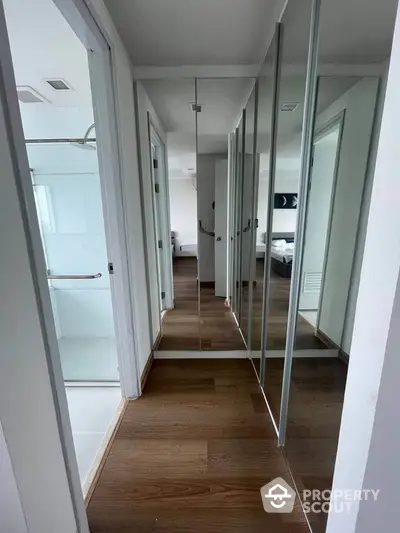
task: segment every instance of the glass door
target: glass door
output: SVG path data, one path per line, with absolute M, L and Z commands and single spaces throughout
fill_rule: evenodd
M 119 381 L 117 354 L 104 225 L 99 171 L 95 143 L 72 144 L 67 142 L 27 144 L 27 148 L 37 210 L 47 265 L 48 281 L 64 379 L 66 381 Z

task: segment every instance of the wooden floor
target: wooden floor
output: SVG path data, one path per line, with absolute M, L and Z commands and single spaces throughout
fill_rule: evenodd
M 219 351 L 244 350 L 245 346 L 239 330 L 229 309 L 225 307 L 224 299 L 215 297 L 213 287 L 201 288 L 199 295 L 197 280 L 197 258 L 193 257 L 174 258 L 174 288 L 175 308 L 167 312 L 164 318 L 162 338 L 158 350 L 202 350 Z
M 276 444 L 276 438 L 250 363 L 246 360 L 155 360 L 143 396 L 137 400 L 129 402 L 88 507 L 88 516 L 91 533 L 131 533 L 137 531 L 143 533 L 157 532 L 164 533 L 307 533 L 308 529 L 298 501 L 292 514 L 266 514 L 261 504 L 260 489 L 264 484 L 279 476 L 290 482 L 286 461 Z
M 297 487 L 301 493 L 303 489 L 331 489 L 338 443 L 347 372 L 347 366 L 339 358 L 312 358 L 298 359 L 294 358 L 292 366 L 285 453 Z M 279 421 L 283 367 L 284 361 L 280 359 L 268 359 L 266 363 L 265 385 L 264 390 L 275 420 Z M 312 514 L 309 518 L 314 533 L 325 533 L 327 515 L 323 514 Z
M 272 350 L 284 350 L 286 342 L 286 333 L 289 302 L 290 286 L 290 278 L 285 278 L 271 269 L 270 280 L 270 293 L 267 338 L 267 349 Z M 252 350 L 261 350 L 262 307 L 263 288 L 264 259 L 259 258 L 256 262 L 256 283 L 253 290 L 252 318 L 252 326 L 253 330 L 252 341 Z M 303 318 L 299 315 L 297 320 L 296 341 L 296 349 L 324 349 L 327 347 L 314 335 L 314 328 Z
M 163 322 L 163 334 L 158 350 L 244 350 L 245 346 L 242 337 L 229 309 L 225 307 L 223 299 L 215 297 L 213 288 L 201 288 L 199 296 L 197 281 L 197 259 L 193 257 L 174 258 L 174 286 L 175 308 L 167 312 Z M 271 278 L 267 350 L 285 350 L 288 306 L 289 302 L 290 281 L 271 270 Z M 261 350 L 263 280 L 264 260 L 258 259 L 256 271 L 256 283 L 254 287 L 252 311 L 253 315 L 252 326 L 252 350 Z M 300 316 L 298 318 L 296 344 L 296 349 L 323 349 L 327 347 L 314 335 L 314 328 Z M 247 327 L 245 318 L 248 314 L 248 298 L 244 297 L 242 330 L 246 336 Z M 248 287 L 244 287 L 244 292 L 248 292 Z

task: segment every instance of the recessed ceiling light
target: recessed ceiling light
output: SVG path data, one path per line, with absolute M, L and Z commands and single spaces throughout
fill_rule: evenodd
M 42 103 L 49 102 L 42 95 L 29 86 L 17 86 L 17 92 L 19 101 L 23 103 Z
M 60 91 L 71 90 L 71 87 L 62 79 L 46 79 L 45 81 L 55 90 Z
M 296 110 L 299 106 L 299 103 L 293 102 L 287 102 L 289 103 L 285 103 L 281 104 L 281 111 L 287 112 L 291 112 Z

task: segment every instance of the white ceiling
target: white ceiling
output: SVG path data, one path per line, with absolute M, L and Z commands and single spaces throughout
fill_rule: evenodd
M 59 11 L 52 0 L 3 0 L 17 86 L 30 86 L 47 99 L 49 103 L 21 104 L 21 109 L 26 137 L 81 137 L 93 120 L 87 52 Z M 72 87 L 72 91 L 55 91 L 46 83 L 44 79 L 59 79 L 63 79 Z
M 176 66 L 181 65 L 230 65 L 255 64 L 262 61 L 268 38 L 268 29 L 273 27 L 277 5 L 281 4 L 282 0 L 111 0 L 105 0 L 106 5 L 122 38 L 134 65 Z
M 319 60 L 328 63 L 363 63 L 382 62 L 390 53 L 391 43 L 398 0 L 322 0 L 320 20 L 320 45 Z M 311 0 L 290 0 L 283 18 L 285 29 L 284 38 L 285 56 L 293 61 L 302 60 L 307 57 L 309 20 Z
M 190 107 L 190 103 L 195 101 L 195 83 L 193 79 L 177 79 L 173 80 L 146 80 L 142 82 L 159 118 L 168 132 L 168 143 L 169 169 L 177 175 L 186 170 L 195 166 L 196 140 L 196 133 L 195 114 Z M 228 135 L 236 125 L 239 113 L 245 103 L 255 80 L 240 78 L 229 79 L 200 79 L 197 83 L 197 101 L 202 107 L 202 111 L 198 115 L 198 153 L 227 153 L 228 147 Z

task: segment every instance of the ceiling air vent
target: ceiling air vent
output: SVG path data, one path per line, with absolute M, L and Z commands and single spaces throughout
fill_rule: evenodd
M 294 111 L 299 107 L 299 103 L 293 102 L 291 103 L 284 103 L 282 104 L 280 110 L 286 112 L 290 112 Z
M 17 86 L 17 92 L 19 101 L 23 103 L 44 103 L 48 101 L 30 86 Z
M 60 91 L 71 90 L 71 87 L 62 79 L 46 79 L 45 81 L 55 90 Z

